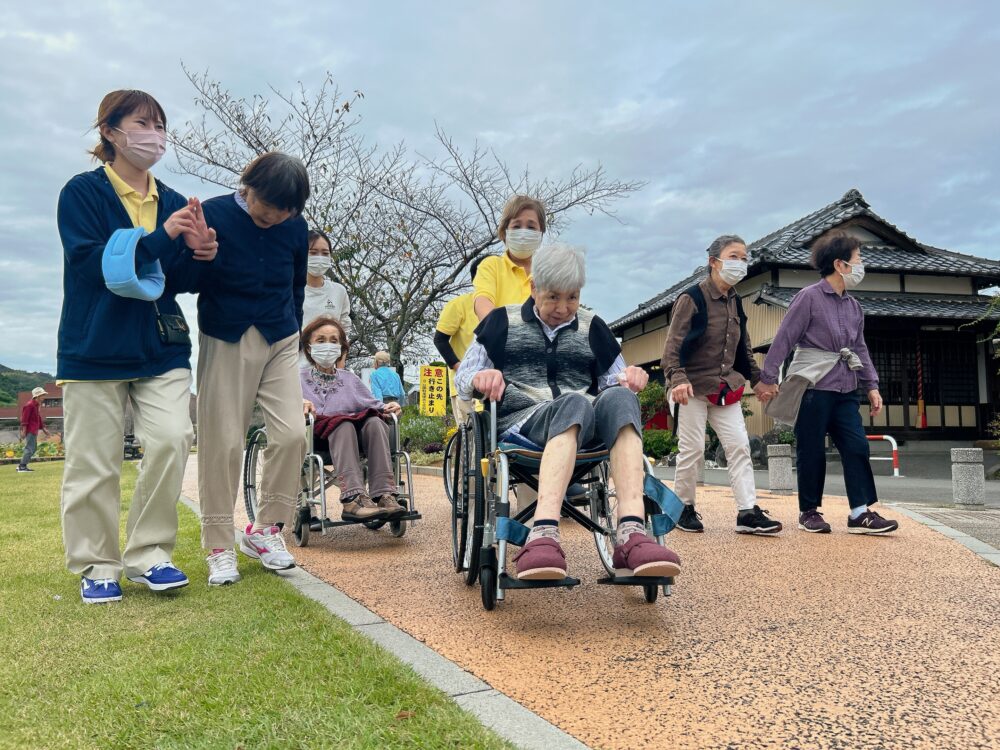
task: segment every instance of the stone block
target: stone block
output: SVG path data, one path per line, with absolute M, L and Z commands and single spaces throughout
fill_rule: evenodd
M 957 505 L 965 507 L 983 507 L 985 503 L 985 472 L 982 464 L 983 454 L 982 449 L 972 448 L 951 449 L 952 463 L 952 478 L 953 502 Z
M 777 444 L 767 446 L 768 462 L 769 490 L 773 493 L 780 494 L 791 494 L 794 489 L 792 456 L 791 451 L 791 446 L 784 444 Z
M 951 449 L 951 462 L 964 464 L 977 463 L 982 464 L 984 459 L 983 450 L 980 448 L 955 448 Z

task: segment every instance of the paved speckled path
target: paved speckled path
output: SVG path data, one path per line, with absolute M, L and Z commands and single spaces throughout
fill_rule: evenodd
M 587 744 L 607 748 L 1000 748 L 1000 570 L 948 539 L 906 518 L 898 534 L 885 538 L 850 537 L 845 531 L 846 502 L 829 499 L 826 513 L 836 533 L 819 537 L 795 530 L 795 498 L 761 495 L 760 503 L 789 528 L 776 539 L 734 535 L 734 511 L 727 490 L 706 487 L 698 502 L 708 530 L 704 535 L 671 534 L 668 538 L 685 564 L 673 596 L 647 606 L 636 589 L 596 586 L 601 570 L 590 536 L 569 525 L 563 535 L 571 572 L 585 581 L 576 591 L 515 591 L 493 614 L 482 611 L 477 588 L 468 588 L 451 572 L 448 507 L 438 478 L 419 476 L 414 479 L 424 520 L 400 539 L 359 527 L 340 528 L 294 553 L 302 567 L 328 581 L 386 619 Z M 196 498 L 194 481 L 186 482 L 187 495 Z

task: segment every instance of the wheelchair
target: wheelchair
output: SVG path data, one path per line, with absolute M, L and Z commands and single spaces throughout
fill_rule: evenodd
M 537 490 L 542 451 L 538 446 L 528 447 L 527 442 L 497 442 L 497 404 L 491 401 L 489 411 L 474 413 L 455 435 L 446 453 L 445 484 L 451 507 L 452 556 L 455 573 L 461 573 L 467 586 L 479 583 L 484 610 L 493 611 L 499 602 L 505 601 L 510 590 L 559 587 L 571 589 L 582 582 L 569 576 L 561 580 L 520 580 L 507 573 L 507 552 L 509 544 L 524 545 L 528 530 L 524 523 L 533 516 L 537 502 L 532 502 L 511 517 L 510 496 L 518 485 Z M 577 454 L 570 482 L 585 486 L 585 494 L 563 500 L 561 514 L 591 531 L 606 576 L 598 580 L 598 584 L 642 587 L 645 601 L 654 604 L 660 592 L 670 597 L 674 583 L 673 577 L 616 576 L 613 556 L 616 538 L 617 495 L 610 483 L 610 452 L 602 447 Z M 644 510 L 647 529 L 661 545 L 683 510 L 682 501 L 653 476 L 652 467 L 644 456 Z
M 321 535 L 326 536 L 330 528 L 361 524 L 372 530 L 377 530 L 387 525 L 391 536 L 402 537 L 406 532 L 407 526 L 422 518 L 416 508 L 409 454 L 401 448 L 398 416 L 392 415 L 390 426 L 390 452 L 398 501 L 407 511 L 390 519 L 379 518 L 360 520 L 334 520 L 329 518 L 326 491 L 333 483 L 333 473 L 325 467 L 333 465 L 327 446 L 316 447 L 314 437 L 315 416 L 311 413 L 306 417 L 307 454 L 302 467 L 300 488 L 293 526 L 293 536 L 297 546 L 305 547 L 309 544 L 313 511 L 317 508 Z M 262 426 L 250 430 L 244 460 L 244 497 L 247 514 L 252 523 L 255 518 L 257 505 L 264 469 L 263 452 L 267 445 L 266 428 Z M 367 482 L 367 458 L 361 455 L 362 466 Z

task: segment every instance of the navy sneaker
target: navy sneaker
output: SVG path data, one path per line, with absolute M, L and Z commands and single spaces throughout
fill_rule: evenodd
M 155 565 L 140 576 L 128 576 L 129 581 L 143 584 L 153 591 L 164 591 L 183 587 L 188 585 L 189 581 L 185 574 L 173 565 L 169 560 Z
M 848 518 L 848 533 L 857 534 L 883 534 L 890 533 L 898 529 L 898 521 L 890 520 L 881 517 L 878 513 L 868 510 L 856 519 Z
M 81 599 L 86 604 L 98 604 L 121 601 L 122 597 L 121 587 L 115 579 L 92 579 L 81 577 Z

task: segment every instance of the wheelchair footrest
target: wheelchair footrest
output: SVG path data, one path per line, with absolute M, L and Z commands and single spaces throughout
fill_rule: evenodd
M 323 520 L 323 525 L 327 528 L 332 528 L 362 524 L 375 521 L 382 521 L 386 523 L 402 521 L 412 521 L 422 519 L 420 512 L 409 512 L 388 519 L 379 517 L 355 520 L 333 520 L 328 518 Z
M 505 573 L 499 577 L 499 585 L 501 589 L 524 589 L 547 588 L 572 588 L 580 584 L 580 580 L 570 577 L 559 580 L 520 580 Z
M 626 586 L 645 585 L 654 585 L 658 586 L 674 584 L 674 577 L 620 576 L 613 577 L 609 576 L 598 580 L 597 583 L 607 585 L 622 585 Z

